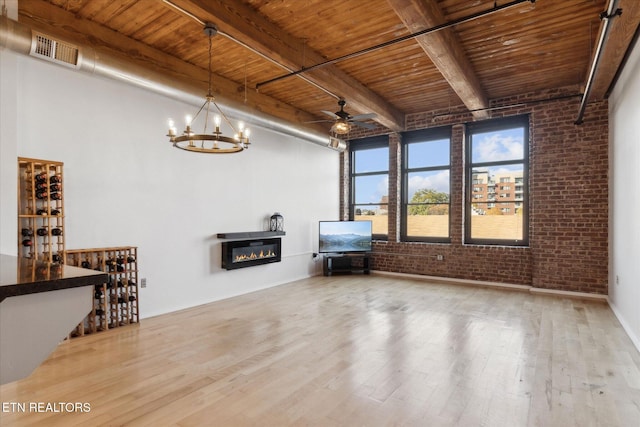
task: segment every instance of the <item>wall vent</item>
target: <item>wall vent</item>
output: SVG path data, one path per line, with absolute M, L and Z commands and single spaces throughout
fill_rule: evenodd
M 79 58 L 79 51 L 78 47 L 42 34 L 34 33 L 31 50 L 31 55 L 47 60 L 67 66 L 78 68 Z

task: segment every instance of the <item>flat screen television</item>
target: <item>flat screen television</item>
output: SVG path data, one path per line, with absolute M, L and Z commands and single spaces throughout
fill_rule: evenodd
M 371 251 L 372 243 L 372 221 L 319 221 L 319 253 L 342 253 L 365 252 Z

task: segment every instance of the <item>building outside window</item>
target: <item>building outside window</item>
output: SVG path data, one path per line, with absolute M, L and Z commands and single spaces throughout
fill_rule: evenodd
M 372 220 L 373 239 L 386 240 L 388 235 L 389 148 L 387 136 L 381 136 L 350 141 L 350 219 L 355 220 Z
M 511 118 L 492 120 L 474 123 L 467 125 L 466 154 L 466 178 L 468 183 L 465 206 L 465 243 L 523 246 L 528 244 L 528 199 L 527 190 L 528 186 L 529 116 L 519 116 Z M 487 198 L 476 198 L 478 192 L 470 190 L 478 186 L 487 188 Z M 510 191 L 512 184 L 517 192 Z
M 408 241 L 450 242 L 450 173 L 451 129 L 447 127 L 403 133 L 402 139 L 402 155 L 401 240 Z

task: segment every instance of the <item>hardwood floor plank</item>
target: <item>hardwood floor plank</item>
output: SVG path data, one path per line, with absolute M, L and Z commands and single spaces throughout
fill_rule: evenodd
M 138 325 L 114 330 L 63 343 L 29 378 L 0 386 L 0 426 L 88 426 L 111 425 L 144 426 L 172 425 L 185 426 L 472 426 L 637 426 L 640 418 L 640 356 L 605 303 L 503 290 L 479 288 L 376 275 L 313 278 L 145 320 Z M 24 404 L 65 402 L 90 404 L 90 412 L 43 412 L 6 410 L 11 402 Z

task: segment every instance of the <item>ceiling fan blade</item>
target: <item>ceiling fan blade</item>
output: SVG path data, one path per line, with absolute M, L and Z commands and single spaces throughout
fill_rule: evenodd
M 306 124 L 315 123 L 332 123 L 335 121 L 331 120 L 316 120 L 314 121 L 308 121 L 302 122 Z
M 374 124 L 362 122 L 354 121 L 350 121 L 350 123 L 352 123 L 360 127 L 371 130 L 376 128 L 376 125 Z
M 354 116 L 353 116 L 349 119 L 354 120 L 363 120 L 375 118 L 378 115 L 375 113 L 369 113 L 365 114 L 362 114 Z
M 321 110 L 321 112 L 322 112 L 334 119 L 340 118 L 335 114 L 335 113 L 327 111 L 328 110 Z

